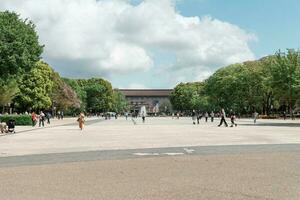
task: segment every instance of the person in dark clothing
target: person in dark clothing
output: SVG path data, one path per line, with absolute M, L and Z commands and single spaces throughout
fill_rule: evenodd
M 284 111 L 283 114 L 284 120 L 286 120 L 287 116 L 286 111 Z
M 197 117 L 197 124 L 199 124 L 202 117 L 202 113 L 200 112 L 198 112 Z
M 195 122 L 196 120 L 196 113 L 194 109 L 192 112 L 192 120 L 194 125 L 197 123 Z
M 230 117 L 231 121 L 231 127 L 236 126 L 238 125 L 235 123 L 236 117 L 235 113 L 231 111 Z
M 211 119 L 211 122 L 215 121 L 214 120 L 214 115 L 215 115 L 213 111 L 212 111 L 210 115 Z
M 51 115 L 48 111 L 45 115 L 45 116 L 47 120 L 47 124 L 50 124 L 50 121 Z
M 221 120 L 219 126 L 218 124 L 219 127 L 224 123 L 227 128 L 228 126 L 228 125 L 225 118 L 226 118 L 226 114 L 224 109 L 222 108 L 220 115 L 221 115 Z
M 205 112 L 204 117 L 205 115 L 205 120 L 207 123 L 209 115 L 208 112 Z

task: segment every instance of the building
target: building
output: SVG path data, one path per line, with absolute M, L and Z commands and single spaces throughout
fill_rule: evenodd
M 172 91 L 172 89 L 119 89 L 120 92 L 124 95 L 130 106 L 130 112 L 134 112 L 136 113 L 140 112 L 141 109 L 144 105 L 148 114 L 154 114 L 159 112 L 159 108 L 162 103 L 169 103 L 169 96 Z

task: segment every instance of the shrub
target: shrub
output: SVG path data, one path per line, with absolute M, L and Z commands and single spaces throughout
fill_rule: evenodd
M 8 120 L 12 119 L 16 121 L 16 125 L 30 125 L 32 124 L 31 120 L 31 116 L 29 115 L 1 115 L 0 118 L 0 122 L 5 122 L 5 124 Z

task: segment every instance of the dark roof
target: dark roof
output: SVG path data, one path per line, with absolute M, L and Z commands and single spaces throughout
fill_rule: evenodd
M 120 92 L 126 97 L 168 97 L 172 91 L 172 89 L 119 89 Z

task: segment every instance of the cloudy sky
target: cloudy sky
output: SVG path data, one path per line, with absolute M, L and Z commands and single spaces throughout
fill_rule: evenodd
M 64 77 L 103 77 L 111 81 L 114 87 L 125 88 L 168 88 L 173 87 L 179 82 L 203 80 L 220 67 L 230 64 L 258 58 L 273 53 L 278 49 L 295 48 L 300 49 L 300 30 L 299 26 L 300 12 L 300 2 L 295 0 L 157 0 L 19 0 L 0 0 L 0 10 L 12 10 L 20 13 L 23 18 L 29 18 L 36 24 L 41 43 L 45 45 L 43 59 Z

